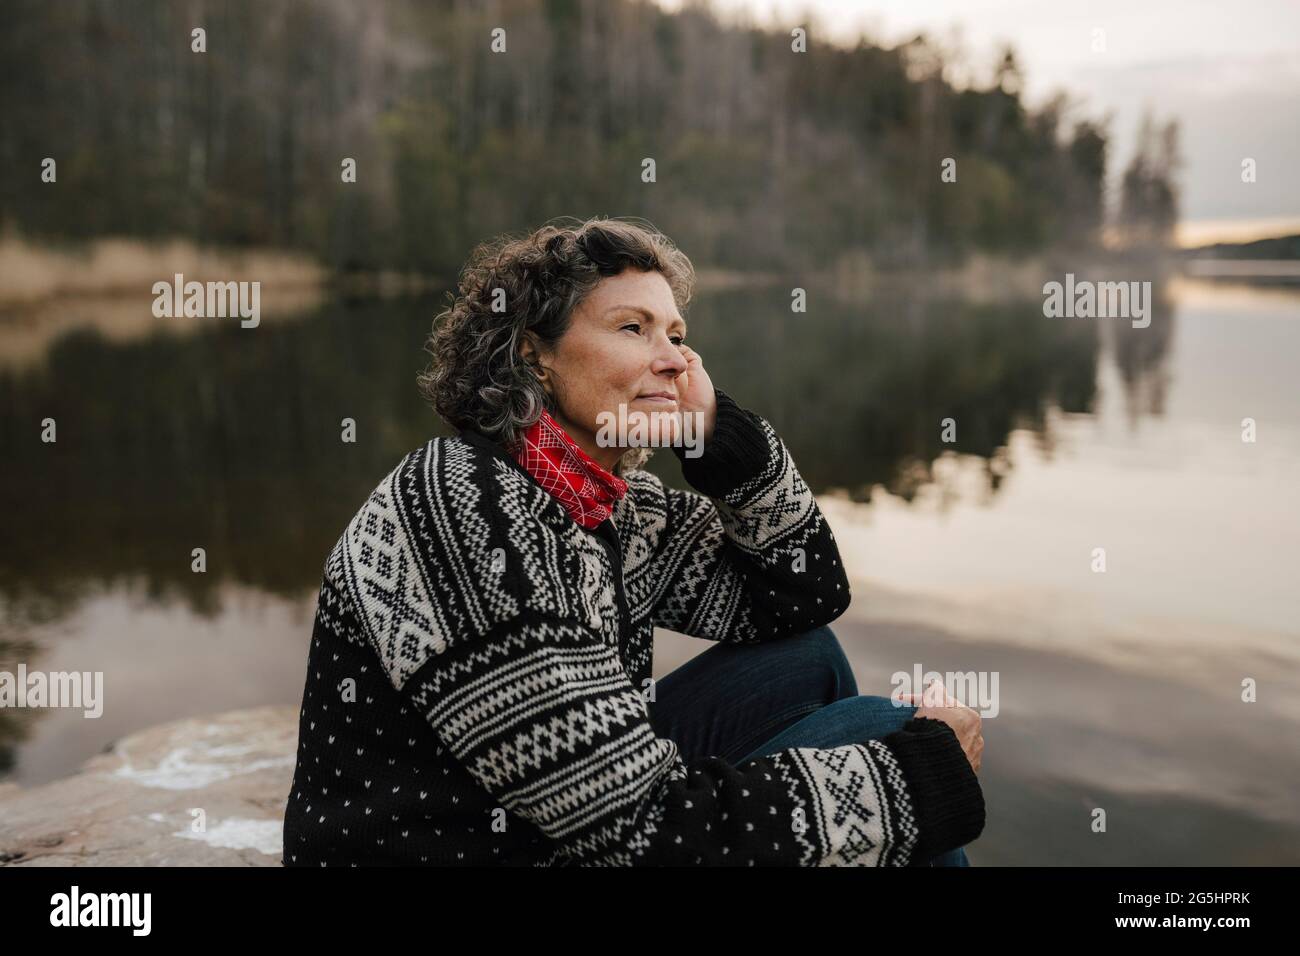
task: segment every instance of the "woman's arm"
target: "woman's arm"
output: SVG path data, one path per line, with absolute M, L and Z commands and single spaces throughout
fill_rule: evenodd
M 671 448 L 681 462 L 684 477 L 699 493 L 671 489 L 648 473 L 634 485 L 639 505 L 666 515 L 651 559 L 653 624 L 684 634 L 719 641 L 753 643 L 812 629 L 835 620 L 850 602 L 849 584 L 834 537 L 785 446 L 769 423 L 737 405 L 727 394 L 717 389 L 717 417 L 714 432 L 701 457 L 689 458 L 684 447 Z
M 447 749 L 503 808 L 537 827 L 558 857 L 580 865 L 905 865 L 969 843 L 983 830 L 984 807 L 978 782 L 950 728 L 936 720 L 917 720 L 883 740 L 826 749 L 797 748 L 732 765 L 717 756 L 685 764 L 674 741 L 655 736 L 643 696 L 630 684 L 614 647 L 585 625 L 526 613 L 485 635 L 450 642 L 399 687 L 405 700 L 428 720 Z

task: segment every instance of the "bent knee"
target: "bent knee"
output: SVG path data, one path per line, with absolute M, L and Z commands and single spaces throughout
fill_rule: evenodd
M 834 632 L 829 626 L 824 625 L 798 635 L 796 639 L 807 644 L 815 664 L 831 673 L 835 681 L 837 689 L 834 699 L 843 699 L 857 696 L 857 684 L 851 665 L 841 644 Z

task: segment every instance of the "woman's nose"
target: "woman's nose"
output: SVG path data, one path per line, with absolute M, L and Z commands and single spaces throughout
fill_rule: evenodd
M 686 370 L 687 362 L 679 347 L 672 342 L 667 336 L 661 340 L 656 356 L 655 365 L 655 371 L 672 371 L 675 376 Z

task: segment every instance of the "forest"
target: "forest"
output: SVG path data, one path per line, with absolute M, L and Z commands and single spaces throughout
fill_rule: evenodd
M 144 0 L 7 0 L 0 32 L 0 167 L 0 230 L 43 243 L 74 243 L 101 236 L 185 237 L 201 244 L 301 250 L 337 273 L 387 268 L 452 277 L 473 244 L 498 233 L 526 230 L 556 216 L 637 215 L 665 229 L 702 267 L 785 273 L 824 266 L 841 256 L 865 257 L 881 267 L 960 260 L 974 250 L 1013 255 L 1044 247 L 1091 248 L 1107 219 L 1107 124 L 1063 93 L 1033 111 L 1020 98 L 1023 79 L 1012 49 L 960 87 L 950 79 L 957 56 L 923 36 L 887 49 L 863 39 L 852 49 L 827 43 L 812 24 L 781 31 L 725 23 L 706 5 L 671 13 L 637 0 L 504 0 L 500 3 L 314 0 L 155 3 Z M 1167 232 L 1176 198 L 1168 181 L 1177 129 L 1151 129 L 1154 156 L 1137 157 L 1124 179 L 1121 224 L 1150 222 Z M 654 159 L 654 182 L 641 175 L 646 159 Z

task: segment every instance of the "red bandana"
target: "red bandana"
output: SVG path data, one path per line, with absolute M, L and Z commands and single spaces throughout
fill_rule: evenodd
M 541 418 L 523 433 L 521 441 L 513 451 L 516 459 L 545 489 L 557 498 L 576 522 L 587 529 L 594 528 L 610 516 L 613 504 L 627 492 L 627 483 L 602 467 L 583 451 L 547 411 L 543 410 Z

